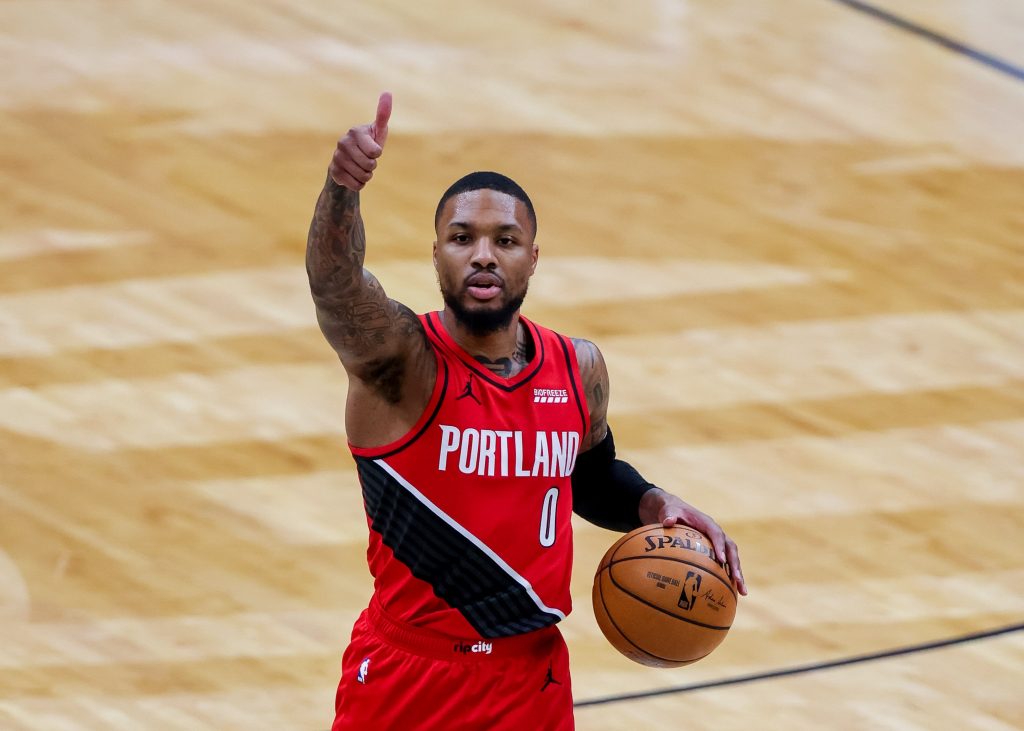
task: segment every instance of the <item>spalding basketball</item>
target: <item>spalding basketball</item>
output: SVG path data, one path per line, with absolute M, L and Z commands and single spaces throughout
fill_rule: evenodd
M 737 605 L 737 597 L 725 567 L 713 558 L 714 550 L 708 538 L 696 530 L 685 526 L 666 528 L 660 525 L 648 525 L 626 534 L 605 553 L 595 577 L 593 595 L 594 611 L 601 630 L 613 646 L 629 659 L 648 666 L 673 667 L 692 663 L 710 654 L 724 639 L 733 622 Z

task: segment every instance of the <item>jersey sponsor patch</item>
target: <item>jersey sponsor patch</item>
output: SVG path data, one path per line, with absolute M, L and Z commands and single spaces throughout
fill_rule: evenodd
M 568 402 L 568 393 L 566 389 L 552 389 L 534 388 L 534 403 L 543 403 L 560 404 Z

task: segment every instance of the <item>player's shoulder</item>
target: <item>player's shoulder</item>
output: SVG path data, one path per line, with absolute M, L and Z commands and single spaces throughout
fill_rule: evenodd
M 569 343 L 574 350 L 581 372 L 585 375 L 590 371 L 597 370 L 601 372 L 605 370 L 604 358 L 598 346 L 593 342 L 587 339 L 566 335 L 543 326 L 533 321 L 521 316 L 522 320 L 539 335 L 542 340 L 547 341 L 551 339 Z
M 584 372 L 604 367 L 604 359 L 600 350 L 596 344 L 588 339 L 573 337 L 568 337 L 573 346 L 580 369 Z

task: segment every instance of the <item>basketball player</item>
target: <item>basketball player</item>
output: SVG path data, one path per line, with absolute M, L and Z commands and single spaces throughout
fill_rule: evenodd
M 419 316 L 387 296 L 378 280 L 363 267 L 365 239 L 358 194 L 373 176 L 387 139 L 392 96 L 381 95 L 374 123 L 355 127 L 339 140 L 309 231 L 306 266 L 320 327 L 349 375 L 346 432 L 357 465 L 370 530 L 368 561 L 375 583 L 370 605 L 358 620 L 343 658 L 333 731 L 360 729 L 516 730 L 562 731 L 574 728 L 567 649 L 555 624 L 570 612 L 571 511 L 598 525 L 623 532 L 650 523 L 687 524 L 709 535 L 719 560 L 727 562 L 737 591 L 746 594 L 737 547 L 709 516 L 643 479 L 631 466 L 617 458 L 607 419 L 609 377 L 600 351 L 591 342 L 565 337 L 529 321 L 519 311 L 538 260 L 537 219 L 529 196 L 512 180 L 495 173 L 473 173 L 456 182 L 439 200 L 432 253 L 445 309 Z

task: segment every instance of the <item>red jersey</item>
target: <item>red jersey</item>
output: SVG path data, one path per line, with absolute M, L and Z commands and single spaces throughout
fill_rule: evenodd
M 377 599 L 387 613 L 404 622 L 451 636 L 504 637 L 543 628 L 564 619 L 571 609 L 569 586 L 572 557 L 572 497 L 570 476 L 589 421 L 575 350 L 567 338 L 519 317 L 534 342 L 534 358 L 519 374 L 507 379 L 495 375 L 462 349 L 446 331 L 438 311 L 420 316 L 437 360 L 437 377 L 430 401 L 417 424 L 397 442 L 374 449 L 351 448 L 358 468 L 370 530 L 368 560 Z

